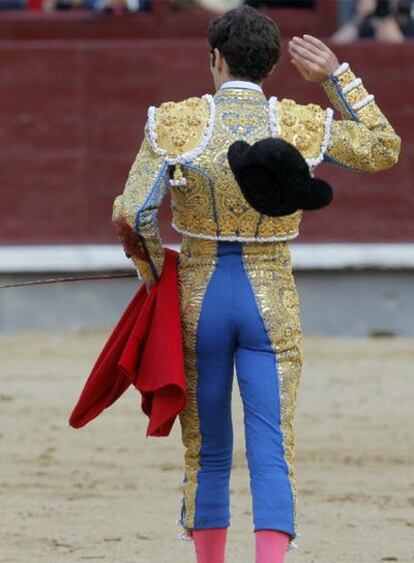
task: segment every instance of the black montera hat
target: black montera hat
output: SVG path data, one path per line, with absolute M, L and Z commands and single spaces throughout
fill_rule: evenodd
M 261 213 L 271 216 L 282 216 L 290 214 L 300 209 L 308 210 L 319 209 L 329 204 L 333 197 L 333 191 L 330 185 L 323 180 L 311 177 L 307 162 L 298 150 L 291 144 L 281 139 L 267 138 L 255 143 L 251 146 L 246 142 L 238 141 L 232 144 L 228 151 L 228 158 L 231 169 L 245 198 L 252 207 Z

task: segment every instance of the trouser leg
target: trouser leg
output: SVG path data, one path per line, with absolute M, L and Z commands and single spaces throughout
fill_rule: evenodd
M 190 537 L 193 530 L 229 526 L 229 485 L 233 440 L 230 409 L 234 350 L 237 350 L 237 373 L 245 414 L 246 450 L 250 473 L 255 531 L 266 529 L 282 531 L 294 538 L 296 534 L 296 489 L 293 469 L 295 440 L 293 426 L 296 398 L 302 363 L 301 333 L 298 298 L 291 271 L 289 248 L 282 244 L 250 245 L 242 253 L 240 244 L 219 245 L 219 259 L 206 260 L 202 255 L 208 242 L 196 246 L 194 256 L 180 258 L 180 285 L 187 387 L 186 407 L 180 416 L 183 442 L 186 448 L 181 522 Z
M 253 510 L 254 530 L 270 529 L 287 533 L 293 539 L 296 535 L 296 485 L 294 475 L 294 458 L 295 438 L 293 424 L 298 386 L 301 372 L 302 360 L 301 332 L 298 297 L 290 267 L 290 256 L 288 246 L 275 244 L 274 251 L 264 256 L 254 254 L 250 247 L 244 250 L 243 265 L 244 271 L 237 294 L 243 305 L 239 319 L 238 344 L 236 355 L 237 376 L 243 403 L 245 427 L 246 451 L 250 474 Z
M 190 536 L 193 530 L 228 527 L 230 525 L 229 490 L 233 445 L 233 433 L 231 415 L 231 398 L 234 362 L 232 336 L 228 325 L 225 308 L 226 301 L 225 297 L 226 285 L 221 278 L 221 271 L 214 267 L 203 273 L 202 268 L 187 267 L 182 266 L 181 273 L 184 348 L 187 384 L 186 406 L 180 417 L 183 442 L 185 446 L 185 479 L 183 485 L 184 494 L 181 518 L 181 523 Z
M 254 530 L 278 530 L 294 535 L 294 515 L 293 498 L 288 467 L 286 462 L 280 420 L 279 388 L 277 374 L 276 357 L 272 350 L 254 350 L 239 347 L 236 358 L 236 365 L 238 380 L 244 411 L 246 452 L 249 469 L 253 508 Z
M 231 414 L 231 401 L 233 374 L 233 348 L 232 335 L 223 309 L 226 290 L 224 282 L 221 278 L 220 272 L 216 271 L 212 278 L 208 287 L 202 309 L 197 333 L 196 362 L 198 375 L 197 392 L 197 401 L 200 424 L 201 442 L 196 503 L 194 529 L 229 526 L 229 483 L 231 470 L 233 447 L 233 432 Z

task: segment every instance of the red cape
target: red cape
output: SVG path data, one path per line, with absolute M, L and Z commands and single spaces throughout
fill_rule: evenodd
M 166 248 L 165 262 L 162 275 L 158 283 L 154 285 L 148 294 L 144 285 L 139 289 L 123 314 L 104 347 L 95 364 L 69 420 L 69 424 L 76 429 L 82 427 L 116 401 L 132 383 L 141 394 L 141 408 L 149 418 L 146 436 L 168 436 L 177 416 L 184 408 L 186 391 L 180 315 L 177 270 L 178 253 Z

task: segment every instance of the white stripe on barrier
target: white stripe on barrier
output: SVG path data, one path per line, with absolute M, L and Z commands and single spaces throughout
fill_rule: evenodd
M 131 261 L 126 258 L 120 245 L 42 245 L 38 246 L 0 246 L 0 274 L 12 274 L 58 272 L 75 272 L 118 271 L 132 270 Z M 369 268 L 380 269 L 414 269 L 414 243 L 296 243 L 289 244 L 291 250 L 293 267 L 297 270 L 338 270 L 352 268 L 365 269 Z M 166 245 L 177 250 L 179 245 Z

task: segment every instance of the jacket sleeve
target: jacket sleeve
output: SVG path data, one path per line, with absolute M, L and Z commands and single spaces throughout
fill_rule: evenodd
M 158 222 L 158 215 L 159 207 L 168 187 L 168 166 L 163 157 L 154 152 L 148 138 L 148 126 L 146 126 L 144 139 L 130 170 L 123 193 L 114 200 L 112 219 L 122 243 L 127 257 L 132 259 L 140 277 L 144 280 L 148 289 L 158 281 L 163 269 L 165 253 L 159 231 Z
M 391 168 L 398 160 L 400 150 L 401 140 L 375 102 L 374 96 L 368 93 L 359 77 L 358 79 L 350 68 L 348 63 L 342 63 L 335 72 L 321 83 L 331 102 L 340 113 L 343 120 L 333 120 L 328 144 L 324 157 L 324 161 L 344 166 L 358 171 L 374 172 Z

